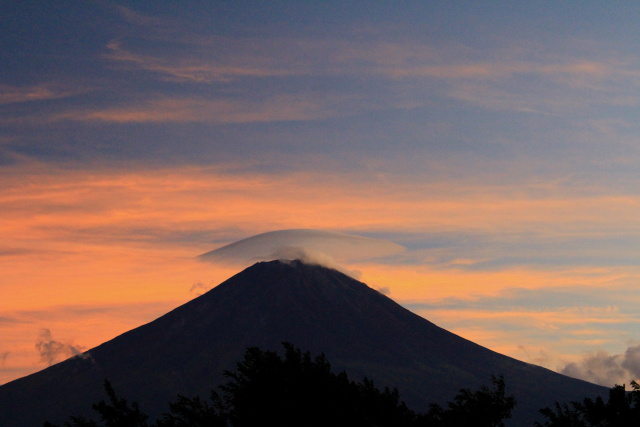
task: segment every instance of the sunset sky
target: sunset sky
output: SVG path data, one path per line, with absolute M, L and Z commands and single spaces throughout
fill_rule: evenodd
M 238 240 L 274 230 L 317 229 L 392 242 L 407 249 L 395 254 L 336 258 L 363 281 L 436 324 L 501 353 L 609 386 L 640 377 L 640 3 L 574 1 L 179 2 L 63 1 L 0 2 L 0 384 L 25 376 L 149 321 L 204 292 L 239 271 L 237 265 L 201 262 L 197 256 Z

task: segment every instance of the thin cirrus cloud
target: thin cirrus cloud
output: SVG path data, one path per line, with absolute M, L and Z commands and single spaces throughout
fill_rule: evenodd
M 0 105 L 42 101 L 66 98 L 77 93 L 77 91 L 63 90 L 43 84 L 38 85 L 24 86 L 18 86 L 0 85 Z
M 96 106 L 79 107 L 69 106 L 46 113 L 28 113 L 18 116 L 0 118 L 0 122 L 8 125 L 27 124 L 35 126 L 53 124 L 60 122 L 109 123 L 119 124 L 128 123 L 144 123 L 155 124 L 174 123 L 239 124 L 315 121 L 355 115 L 379 110 L 383 107 L 367 97 L 358 97 L 354 98 L 344 94 L 322 94 L 310 92 L 304 92 L 296 94 L 272 95 L 255 99 L 247 98 L 223 99 L 205 98 L 201 96 L 177 97 L 172 95 L 160 96 L 150 96 L 148 100 L 124 101 L 110 107 Z M 414 104 L 386 99 L 384 108 L 398 109 L 411 108 Z
M 475 80 L 492 80 L 522 76 L 546 76 L 554 80 L 567 82 L 574 86 L 613 77 L 631 79 L 638 76 L 631 63 L 610 58 L 595 61 L 591 52 L 578 53 L 562 51 L 571 49 L 571 44 L 560 44 L 558 55 L 539 56 L 542 47 L 534 45 L 518 46 L 519 52 L 514 56 L 514 48 L 506 49 L 502 44 L 480 59 L 469 59 L 469 52 L 454 45 L 430 45 L 417 40 L 390 41 L 370 39 L 339 37 L 328 40 L 306 38 L 266 37 L 255 36 L 243 39 L 219 37 L 199 38 L 182 34 L 182 43 L 190 48 L 191 56 L 186 56 L 179 50 L 156 53 L 144 53 L 144 47 L 138 47 L 138 52 L 126 47 L 122 40 L 114 40 L 107 44 L 106 59 L 124 63 L 174 79 L 199 83 L 226 82 L 243 77 L 272 77 L 314 75 L 375 75 L 395 78 L 425 78 Z M 488 55 L 493 60 L 485 60 Z M 194 50 L 200 54 L 193 55 Z
M 173 98 L 165 97 L 160 99 L 150 100 L 141 104 L 120 107 L 102 108 L 92 108 L 81 110 L 72 110 L 64 113 L 54 114 L 48 119 L 51 121 L 68 121 L 130 123 L 165 123 L 170 122 L 191 123 L 196 122 L 219 123 L 244 123 L 311 120 L 330 117 L 337 114 L 336 110 L 331 110 L 330 105 L 325 105 L 313 100 L 300 97 L 282 95 L 265 100 L 210 100 L 198 98 Z M 334 104 L 339 104 L 335 99 Z
M 492 62 L 483 61 L 471 62 L 460 62 L 453 58 L 451 63 L 427 63 L 411 66 L 391 66 L 387 69 L 382 68 L 381 71 L 397 78 L 422 77 L 434 77 L 449 80 L 453 79 L 474 80 L 494 80 L 504 78 L 513 78 L 519 75 L 547 76 L 553 79 L 563 80 L 568 79 L 575 82 L 587 79 L 596 79 L 600 80 L 616 74 L 609 64 L 579 59 L 573 62 L 559 63 L 544 63 L 513 60 L 508 61 L 497 59 Z
M 109 53 L 104 56 L 110 60 L 124 63 L 177 80 L 199 83 L 227 82 L 244 77 L 262 78 L 306 75 L 387 77 L 393 79 L 414 79 L 416 84 L 424 85 L 424 79 L 446 80 L 453 85 L 451 95 L 457 99 L 476 101 L 476 105 L 487 105 L 478 102 L 482 96 L 472 97 L 468 94 L 470 83 L 491 82 L 484 90 L 495 90 L 494 97 L 501 98 L 500 93 L 508 89 L 511 96 L 517 96 L 526 85 L 505 86 L 500 80 L 519 82 L 524 78 L 537 78 L 555 87 L 565 87 L 574 90 L 580 88 L 597 93 L 607 92 L 622 85 L 636 87 L 637 73 L 632 65 L 626 61 L 609 58 L 596 60 L 586 53 L 582 56 L 573 53 L 568 61 L 559 53 L 537 61 L 500 58 L 506 54 L 496 52 L 494 60 L 461 60 L 449 53 L 451 46 L 427 47 L 420 43 L 340 40 L 323 41 L 275 39 L 254 37 L 249 44 L 255 48 L 245 50 L 242 43 L 232 53 L 218 47 L 239 42 L 235 40 L 184 41 L 204 54 L 189 58 L 167 51 L 163 55 L 136 53 L 125 49 L 120 41 L 113 41 L 107 45 Z M 456 79 L 464 88 L 457 88 Z M 521 57 L 533 56 L 519 53 Z M 261 52 L 271 52 L 268 56 Z M 506 103 L 503 108 L 511 108 Z
M 558 59 L 567 56 L 560 53 L 546 57 L 519 52 L 518 57 L 537 56 L 536 61 L 529 59 L 502 58 L 505 54 L 496 49 L 493 60 L 461 60 L 449 52 L 450 46 L 427 47 L 417 42 L 381 42 L 365 40 L 291 40 L 284 38 L 256 37 L 243 43 L 236 40 L 193 40 L 185 36 L 184 43 L 202 54 L 189 57 L 176 52 L 151 53 L 135 52 L 124 47 L 122 41 L 113 41 L 107 45 L 108 53 L 104 55 L 108 60 L 129 65 L 155 74 L 160 78 L 197 83 L 228 83 L 240 78 L 279 79 L 284 76 L 312 76 L 328 78 L 338 76 L 361 79 L 365 76 L 379 83 L 380 79 L 392 82 L 399 79 L 413 88 L 413 94 L 429 92 L 491 110 L 512 111 L 545 114 L 572 111 L 592 105 L 618 105 L 623 95 L 626 103 L 638 103 L 637 98 L 629 99 L 628 87 L 636 87 L 637 74 L 631 63 L 613 58 L 594 60 L 592 52 L 581 55 L 572 52 L 569 59 Z M 94 113 L 93 118 L 113 117 L 116 121 L 128 116 L 132 120 L 150 120 L 150 116 L 143 114 L 134 119 L 132 114 L 105 111 Z M 317 114 L 294 116 L 294 120 L 317 119 Z M 159 109 L 157 117 L 175 118 Z M 533 91 L 526 90 L 533 80 L 539 82 Z M 425 105 L 414 96 L 413 106 Z M 251 121 L 245 113 L 237 122 Z M 308 100 L 313 94 L 300 94 Z M 195 111 L 191 111 L 191 117 L 200 117 Z M 442 80 L 448 87 L 441 88 Z M 280 120 L 281 116 L 276 115 L 273 119 Z M 525 78 L 530 84 L 522 84 Z M 230 50 L 227 45 L 236 46 Z M 351 94 L 358 97 L 363 94 Z
M 107 44 L 107 52 L 103 56 L 107 61 L 123 64 L 148 72 L 157 79 L 167 79 L 204 85 L 229 84 L 240 78 L 267 80 L 271 79 L 285 85 L 281 95 L 256 96 L 246 93 L 224 98 L 218 96 L 176 96 L 168 91 L 141 92 L 131 101 L 122 98 L 111 106 L 82 106 L 65 105 L 50 112 L 10 114 L 1 120 L 5 125 L 30 124 L 34 126 L 63 121 L 127 123 L 262 123 L 284 121 L 310 121 L 361 114 L 383 109 L 411 109 L 423 107 L 428 104 L 424 97 L 441 96 L 490 110 L 527 112 L 544 114 L 583 110 L 591 105 L 637 104 L 638 99 L 627 91 L 635 79 L 632 64 L 589 60 L 580 58 L 563 62 L 542 58 L 537 62 L 501 58 L 497 54 L 494 61 L 461 61 L 447 53 L 444 47 L 425 47 L 421 44 L 339 40 L 325 41 L 274 39 L 257 37 L 248 44 L 257 46 L 248 50 L 245 43 L 234 41 L 240 49 L 218 48 L 227 44 L 225 40 L 194 41 L 185 36 L 185 45 L 203 54 L 186 56 L 174 49 L 163 52 L 145 52 L 144 43 L 137 53 L 124 47 L 124 41 L 114 40 Z M 322 93 L 306 88 L 306 84 L 293 85 L 281 83 L 284 76 L 312 76 L 316 79 L 348 78 L 365 81 L 364 86 L 376 90 Z M 67 97 L 69 92 L 55 91 L 44 86 L 36 86 L 29 89 L 6 88 L 0 102 L 23 102 Z M 528 90 L 521 80 L 532 76 L 539 81 L 536 90 Z M 403 93 L 396 101 L 388 94 Z M 379 92 L 381 87 L 388 87 L 385 92 Z
M 207 61 L 202 59 L 173 57 L 169 55 L 164 57 L 135 53 L 125 49 L 120 41 L 112 41 L 107 44 L 108 53 L 103 56 L 109 60 L 126 64 L 154 73 L 158 73 L 161 77 L 179 82 L 209 83 L 222 82 L 228 82 L 241 77 L 261 78 L 268 77 L 281 77 L 298 74 L 287 68 L 278 68 L 274 66 L 245 64 L 235 58 L 232 63 L 221 63 L 220 59 L 214 57 Z M 225 43 L 223 39 L 218 43 Z

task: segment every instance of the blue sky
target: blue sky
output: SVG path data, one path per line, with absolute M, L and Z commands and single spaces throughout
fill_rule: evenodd
M 0 383 L 44 366 L 33 346 L 44 328 L 69 345 L 91 347 L 190 298 L 194 283 L 211 287 L 234 272 L 191 263 L 197 255 L 256 234 L 279 229 L 319 229 L 388 240 L 409 248 L 405 253 L 351 265 L 370 285 L 388 289 L 392 298 L 446 328 L 504 353 L 560 370 L 573 363 L 572 374 L 606 383 L 602 376 L 589 377 L 598 354 L 604 362 L 638 345 L 637 314 L 640 244 L 638 216 L 640 70 L 638 4 L 593 2 L 128 2 L 14 2 L 1 5 L 0 46 L 0 229 L 6 237 L 0 245 L 1 289 L 9 297 L 0 307 Z M 115 329 L 81 329 L 96 306 L 100 313 L 131 313 Z M 627 370 L 608 382 L 640 374 Z

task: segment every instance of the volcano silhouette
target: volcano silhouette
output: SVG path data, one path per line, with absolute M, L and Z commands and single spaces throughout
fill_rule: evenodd
M 0 426 L 40 426 L 44 420 L 60 423 L 70 415 L 93 415 L 89 406 L 104 397 L 103 380 L 107 377 L 121 396 L 139 402 L 141 410 L 155 417 L 166 411 L 168 402 L 175 400 L 176 394 L 208 396 L 211 390 L 223 382 L 222 371 L 233 368 L 248 346 L 257 346 L 264 350 L 281 350 L 283 340 L 316 354 L 324 351 L 335 372 L 345 370 L 352 379 L 372 378 L 377 387 L 397 387 L 401 397 L 411 409 L 421 412 L 427 411 L 429 403 L 442 403 L 451 399 L 460 388 L 476 388 L 489 382 L 492 375 L 504 375 L 508 392 L 516 396 L 517 403 L 510 425 L 532 425 L 533 419 L 539 419 L 537 410 L 558 401 L 581 400 L 586 396 L 606 395 L 606 388 L 559 374 L 494 352 L 447 331 L 402 307 L 387 297 L 338 271 L 297 261 L 272 261 L 255 264 L 203 295 L 146 324 L 121 335 L 76 357 L 0 387 Z

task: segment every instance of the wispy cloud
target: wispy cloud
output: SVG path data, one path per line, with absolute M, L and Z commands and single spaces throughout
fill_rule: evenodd
M 0 248 L 0 257 L 2 257 L 9 256 L 7 257 L 22 255 L 26 253 L 30 252 L 30 249 L 23 248 L 1 247 Z
M 247 99 L 241 100 L 214 100 L 199 98 L 173 98 L 165 97 L 158 99 L 152 99 L 139 104 L 104 108 L 90 108 L 54 114 L 45 119 L 53 122 L 62 121 L 103 122 L 122 123 L 166 123 L 170 122 L 189 123 L 203 122 L 208 123 L 242 123 L 315 120 L 339 115 L 339 97 L 330 100 L 325 96 L 323 102 L 306 96 L 275 95 L 266 99 L 256 100 Z
M 0 352 L 0 367 L 4 366 L 8 357 L 10 353 L 9 351 L 4 351 L 6 352 Z
M 415 38 L 389 39 L 340 36 L 316 38 L 307 37 L 259 36 L 230 37 L 226 36 L 198 36 L 183 25 L 180 30 L 172 29 L 173 42 L 178 47 L 160 52 L 144 46 L 150 43 L 132 43 L 131 39 L 115 39 L 107 44 L 105 58 L 112 62 L 156 74 L 158 79 L 203 84 L 229 83 L 244 78 L 269 80 L 293 77 L 335 78 L 344 77 L 370 80 L 365 86 L 390 84 L 398 90 L 405 85 L 412 86 L 414 92 L 429 96 L 437 93 L 484 108 L 542 113 L 570 111 L 590 105 L 618 105 L 624 97 L 624 103 L 638 105 L 639 97 L 629 93 L 629 88 L 638 89 L 640 75 L 636 59 L 611 51 L 604 53 L 597 45 L 587 49 L 577 49 L 574 42 L 564 41 L 551 48 L 517 40 L 504 40 L 479 55 L 471 47 L 458 44 L 431 43 Z M 155 31 L 145 37 L 164 40 L 163 31 Z M 125 16 L 138 15 L 130 10 Z
M 280 37 L 212 38 L 200 39 L 183 36 L 181 43 L 188 47 L 191 56 L 187 56 L 179 50 L 156 53 L 133 52 L 133 48 L 127 48 L 122 40 L 113 40 L 107 46 L 106 59 L 126 63 L 171 79 L 201 83 L 225 82 L 244 77 L 271 77 L 317 75 L 385 76 L 394 79 L 434 78 L 448 81 L 459 80 L 467 82 L 478 81 L 498 82 L 521 77 L 542 78 L 574 88 L 604 89 L 609 83 L 622 80 L 629 82 L 636 81 L 640 75 L 635 65 L 627 59 L 604 58 L 595 60 L 592 55 L 567 52 L 571 46 L 559 46 L 556 54 L 532 45 L 515 53 L 515 49 L 488 51 L 483 59 L 470 58 L 469 49 L 458 46 L 432 45 L 416 40 L 391 41 L 338 38 L 318 39 L 299 38 L 294 40 Z M 541 51 L 547 52 L 546 56 L 540 56 Z
M 396 78 L 421 77 L 431 77 L 449 80 L 457 79 L 478 80 L 491 80 L 511 78 L 521 75 L 537 75 L 548 76 L 558 80 L 568 78 L 573 82 L 583 81 L 588 78 L 595 79 L 601 79 L 609 77 L 615 73 L 615 69 L 610 64 L 580 59 L 573 62 L 544 63 L 516 60 L 497 60 L 493 62 L 477 61 L 458 62 L 455 58 L 452 63 L 444 64 L 431 64 L 427 63 L 415 66 L 396 64 L 397 68 L 391 67 L 380 70 Z M 414 61 L 409 61 L 410 57 L 407 55 L 403 62 L 408 64 Z
M 42 101 L 65 98 L 77 94 L 77 91 L 66 90 L 53 87 L 42 84 L 43 85 L 27 86 L 18 86 L 0 85 L 0 105 L 5 104 L 10 104 L 31 102 Z
M 107 45 L 108 53 L 104 56 L 109 60 L 127 64 L 157 74 L 162 78 L 179 82 L 209 83 L 220 82 L 230 82 L 236 79 L 246 77 L 257 78 L 290 76 L 298 73 L 284 67 L 266 63 L 266 56 L 257 56 L 241 59 L 235 58 L 231 61 L 227 58 L 213 58 L 206 60 L 196 56 L 192 57 L 156 56 L 140 53 L 135 53 L 124 48 L 121 41 L 114 40 Z M 230 43 L 237 44 L 237 40 L 218 40 L 219 44 Z M 258 64 L 254 62 L 261 62 L 264 64 Z
M 199 296 L 210 290 L 211 287 L 206 285 L 199 281 L 197 282 L 196 282 L 190 287 L 189 292 Z
M 41 331 L 35 346 L 39 354 L 41 361 L 46 363 L 50 366 L 69 357 L 78 356 L 82 354 L 83 347 L 75 345 L 70 342 L 62 342 L 54 340 L 49 329 L 45 328 L 41 330 Z
M 109 7 L 116 11 L 127 23 L 140 27 L 149 29 L 150 28 L 166 29 L 171 24 L 169 20 L 156 17 L 137 11 L 132 8 L 120 5 L 110 4 L 106 7 Z
M 9 325 L 19 323 L 23 323 L 26 321 L 16 316 L 0 316 L 0 325 L 4 326 L 5 325 Z
M 135 32 L 127 37 L 116 38 L 106 45 L 104 57 L 118 73 L 122 67 L 144 73 L 126 77 L 140 80 L 135 96 L 121 96 L 115 104 L 110 97 L 92 105 L 66 105 L 55 110 L 31 111 L 8 114 L 0 120 L 3 124 L 38 126 L 64 121 L 127 123 L 244 123 L 313 120 L 361 114 L 379 110 L 410 109 L 425 107 L 431 101 L 445 98 L 488 110 L 543 114 L 573 113 L 601 106 L 640 106 L 640 74 L 636 62 L 598 53 L 593 55 L 573 53 L 567 46 L 557 48 L 557 52 L 543 56 L 535 51 L 539 46 L 530 46 L 516 53 L 514 49 L 490 50 L 483 59 L 473 58 L 468 47 L 433 45 L 412 38 L 400 41 L 335 38 L 314 39 L 258 36 L 235 38 L 227 36 L 199 37 L 174 22 L 169 25 L 175 38 L 169 49 L 154 49 L 156 39 L 166 42 L 165 23 L 148 22 L 143 14 L 121 7 L 124 17 L 139 26 L 155 28 L 150 34 L 142 35 Z M 42 85 L 26 88 L 0 87 L 0 104 L 44 100 L 68 97 L 72 92 Z M 150 89 L 147 83 L 149 78 L 208 89 L 208 96 L 190 86 L 193 96 L 175 95 L 176 85 L 157 85 Z M 93 83 L 102 95 L 120 84 L 106 77 Z M 238 90 L 238 79 L 251 79 L 250 90 Z

